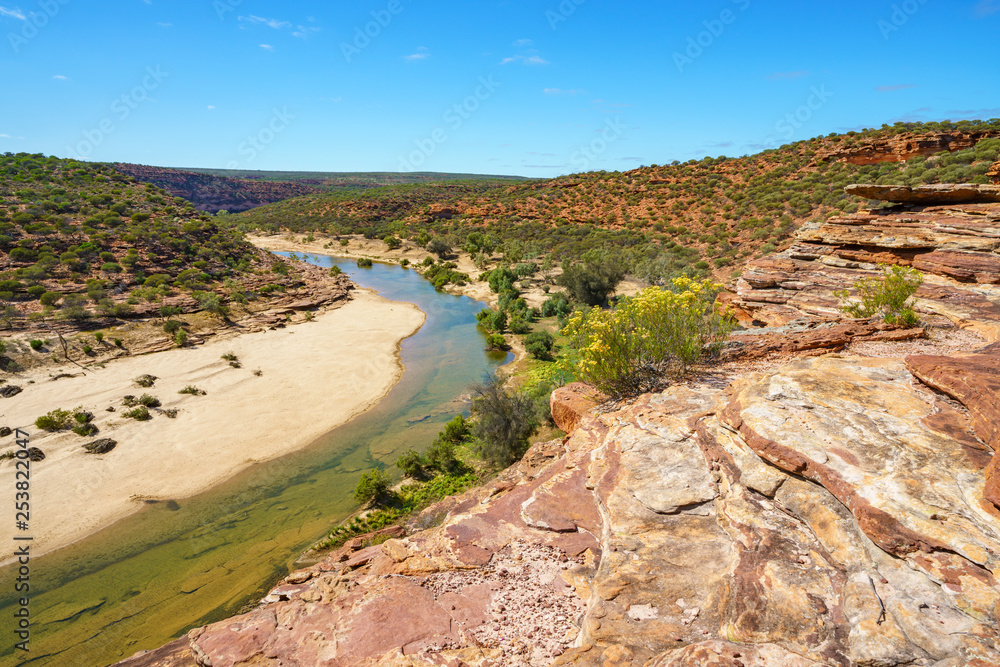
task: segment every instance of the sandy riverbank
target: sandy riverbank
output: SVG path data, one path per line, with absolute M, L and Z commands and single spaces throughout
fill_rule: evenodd
M 73 366 L 28 373 L 7 380 L 24 388 L 20 395 L 0 401 L 0 425 L 29 427 L 31 442 L 45 453 L 45 460 L 31 465 L 31 531 L 34 556 L 68 545 L 139 509 L 145 500 L 179 499 L 203 491 L 254 464 L 295 451 L 378 402 L 398 380 L 402 372 L 398 357 L 399 342 L 419 330 L 426 316 L 413 304 L 391 302 L 365 290 L 356 290 L 350 302 L 300 325 L 210 342 L 202 346 L 116 360 L 77 377 L 50 380 L 59 373 L 80 373 Z M 79 406 L 94 413 L 100 434 L 84 438 L 69 432 L 50 434 L 34 428 L 34 419 L 55 408 L 72 409 Z M 139 422 L 122 417 L 122 396 L 147 393 L 160 398 L 163 409 L 178 408 L 179 414 L 173 420 L 155 410 L 151 421 Z M 117 448 L 104 455 L 86 454 L 81 445 L 103 436 L 117 440 Z M 13 461 L 0 462 L 0 488 L 14 491 L 15 468 Z M 153 388 L 136 387 L 131 380 L 144 373 L 159 377 Z M 207 392 L 204 396 L 180 395 L 178 391 L 189 384 Z M 243 365 L 234 369 L 220 356 L 232 351 Z M 0 440 L 0 452 L 15 448 L 13 435 Z M 0 538 L 10 542 L 12 522 L 4 528 Z

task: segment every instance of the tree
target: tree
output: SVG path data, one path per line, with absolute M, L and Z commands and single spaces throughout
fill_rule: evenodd
M 40 303 L 44 306 L 53 306 L 61 299 L 63 295 L 57 292 L 52 292 L 44 292 L 39 298 Z
M 373 469 L 363 474 L 360 479 L 354 491 L 354 498 L 360 504 L 366 504 L 370 502 L 376 504 L 380 504 L 384 502 L 388 494 L 390 483 L 388 475 L 382 469 Z
M 620 263 L 608 260 L 600 262 L 592 260 L 566 267 L 562 275 L 557 279 L 557 283 L 565 287 L 573 299 L 590 306 L 606 306 L 609 298 L 626 273 Z
M 92 313 L 85 308 L 87 298 L 81 294 L 69 294 L 64 297 L 60 313 L 61 317 L 72 320 L 79 321 L 85 320 L 91 317 Z
M 427 461 L 424 456 L 412 449 L 411 448 L 397 458 L 395 465 L 402 470 L 405 476 L 414 479 L 423 479 L 426 475 L 425 465 L 427 465 Z
M 402 241 L 395 236 L 390 234 L 386 236 L 383 240 L 389 250 L 394 250 L 398 248 L 402 245 Z
M 527 351 L 533 358 L 544 361 L 552 361 L 552 349 L 555 343 L 554 337 L 548 331 L 540 331 L 528 334 L 525 338 L 525 346 Z
M 473 400 L 472 411 L 476 421 L 472 433 L 477 440 L 480 455 L 497 467 L 507 467 L 519 459 L 528 448 L 528 439 L 538 426 L 538 418 L 533 400 L 524 392 L 505 389 L 501 380 L 494 375 L 472 387 Z
M 204 310 L 223 319 L 227 318 L 229 314 L 229 308 L 222 301 L 219 295 L 211 292 L 198 292 L 194 295 L 200 306 Z
M 430 252 L 437 255 L 440 259 L 444 259 L 450 254 L 451 250 L 450 246 L 443 240 L 439 238 L 434 238 L 427 244 L 426 249 Z

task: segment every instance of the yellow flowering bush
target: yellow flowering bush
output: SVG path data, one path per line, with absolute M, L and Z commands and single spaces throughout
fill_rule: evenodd
M 666 380 L 684 375 L 690 367 L 706 355 L 716 354 L 734 326 L 731 317 L 718 311 L 715 305 L 715 298 L 722 286 L 708 280 L 694 281 L 688 277 L 673 280 L 673 289 L 651 287 L 620 303 L 611 311 L 596 307 L 587 312 L 579 311 L 572 315 L 563 331 L 578 354 L 575 371 L 578 378 L 594 386 L 615 400 L 660 388 Z

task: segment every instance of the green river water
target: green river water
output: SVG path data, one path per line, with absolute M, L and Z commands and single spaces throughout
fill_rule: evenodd
M 322 266 L 338 265 L 360 285 L 373 288 L 388 299 L 413 303 L 427 314 L 427 321 L 418 333 L 402 343 L 400 355 L 406 370 L 401 380 L 377 406 L 296 453 L 250 469 L 222 485 L 195 497 L 155 504 L 85 540 L 30 562 L 30 652 L 14 650 L 15 568 L 0 569 L 0 614 L 4 630 L 0 648 L 0 665 L 102 667 L 142 650 L 154 648 L 194 627 L 228 617 L 263 596 L 275 581 L 286 575 L 300 552 L 356 508 L 350 494 L 361 472 L 379 463 L 390 465 L 405 448 L 428 446 L 446 421 L 468 406 L 462 396 L 468 386 L 505 361 L 506 355 L 487 355 L 474 316 L 484 305 L 471 299 L 438 292 L 416 272 L 378 263 L 370 269 L 358 269 L 354 261 L 309 254 L 307 260 Z M 323 391 L 324 379 L 316 378 L 316 392 Z M 275 432 L 273 438 L 290 437 L 287 433 Z

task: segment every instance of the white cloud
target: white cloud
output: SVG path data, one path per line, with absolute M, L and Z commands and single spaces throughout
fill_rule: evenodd
M 7 16 L 17 19 L 22 20 L 26 20 L 26 15 L 18 8 L 8 8 L 0 5 L 0 15 Z
M 260 44 L 259 47 L 269 51 L 274 51 L 274 47 L 272 45 L 266 44 Z
M 238 17 L 238 21 L 256 24 L 262 24 L 275 29 L 289 28 L 293 25 L 287 21 L 282 21 L 275 19 L 269 19 L 255 15 L 251 15 L 246 17 L 242 16 Z
M 525 49 L 523 53 L 503 58 L 499 64 L 504 65 L 518 63 L 526 65 L 548 65 L 550 63 L 539 55 L 535 49 Z M 519 42 L 526 42 L 530 43 L 530 40 L 519 40 Z M 515 41 L 515 46 L 519 43 Z
M 297 25 L 297 30 L 293 31 L 292 35 L 297 38 L 303 39 L 307 39 L 311 34 L 315 33 L 320 32 L 321 29 L 317 27 L 309 27 L 301 25 Z
M 210 110 L 215 110 L 216 108 L 216 106 L 214 105 L 207 105 L 207 109 Z
M 520 48 L 531 46 L 533 44 L 533 40 L 529 39 L 520 39 L 513 42 L 513 46 Z
M 418 61 L 426 59 L 430 57 L 430 55 L 427 48 L 420 46 L 415 53 L 409 55 L 403 56 L 403 59 L 409 61 Z
M 570 89 L 550 88 L 546 88 L 542 91 L 547 95 L 575 95 L 583 93 L 584 91 L 580 89 Z
M 57 74 L 52 77 L 53 79 L 58 80 L 68 80 L 68 77 L 64 75 Z
M 892 92 L 906 89 L 915 87 L 915 84 L 902 84 L 900 85 L 885 85 L 876 87 L 875 90 L 878 92 Z
M 172 23 L 158 22 L 157 25 L 163 28 L 169 28 L 173 26 L 173 24 Z

